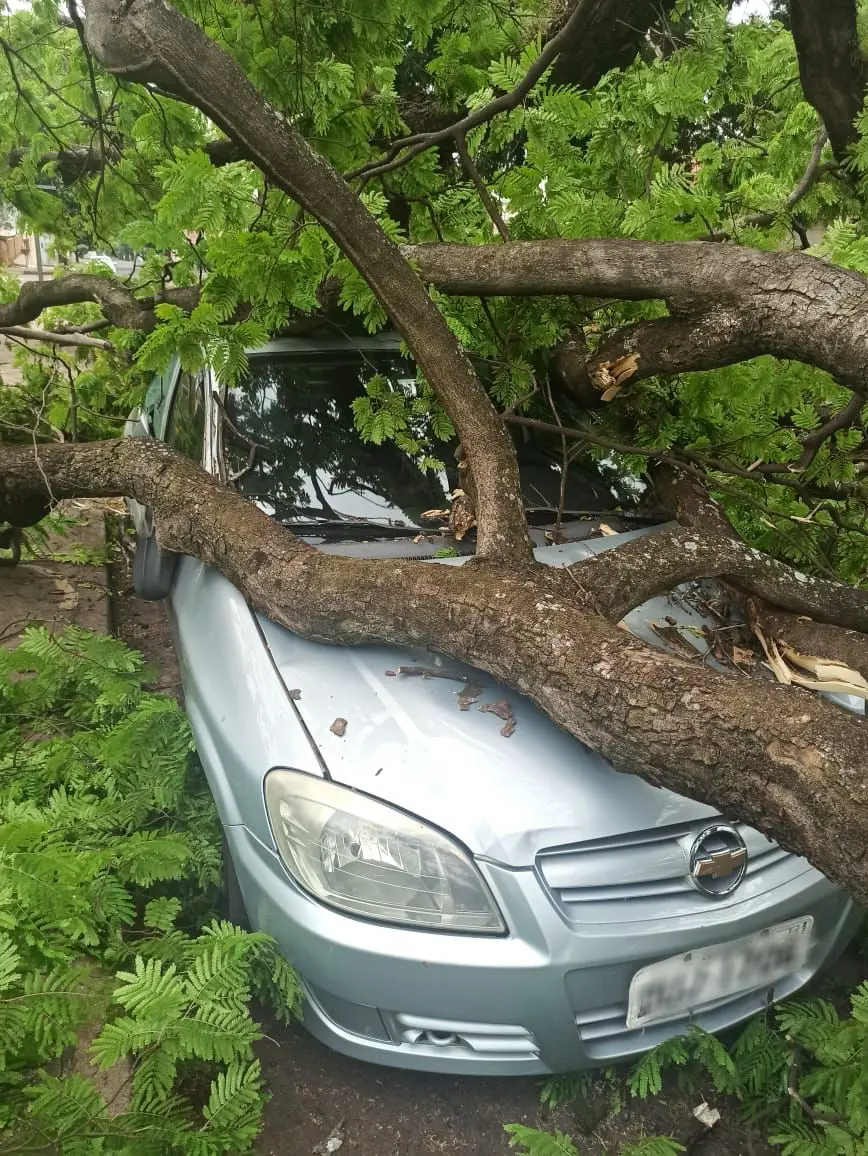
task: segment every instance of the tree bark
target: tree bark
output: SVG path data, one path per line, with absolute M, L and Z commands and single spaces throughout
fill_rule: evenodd
M 99 304 L 105 317 L 113 324 L 119 327 L 151 331 L 156 323 L 154 306 L 161 303 L 172 303 L 184 309 L 192 309 L 198 301 L 200 291 L 198 286 L 163 289 L 149 298 L 137 299 L 133 292 L 112 278 L 95 274 L 73 273 L 48 281 L 36 281 L 23 284 L 17 297 L 11 302 L 0 305 L 0 328 L 23 326 L 38 318 L 44 309 L 89 301 Z
M 836 158 L 841 162 L 846 159 L 848 149 L 859 138 L 853 122 L 862 109 L 868 75 L 865 59 L 858 42 L 855 0 L 791 0 L 789 7 L 791 26 L 797 53 L 801 85 L 805 98 L 817 111 L 824 123 Z
M 197 25 L 159 0 L 87 0 L 85 27 L 88 44 L 100 63 L 116 76 L 160 85 L 195 106 L 211 118 L 264 174 L 318 220 L 364 277 L 406 341 L 414 357 L 465 444 L 478 495 L 477 547 L 480 554 L 494 558 L 530 558 L 530 544 L 524 519 L 518 472 L 511 440 L 470 363 L 416 274 L 346 182 L 254 88 L 233 58 L 217 46 Z
M 589 6 L 585 19 L 573 28 L 552 68 L 551 79 L 554 84 L 568 84 L 583 88 L 593 88 L 608 71 L 625 68 L 634 60 L 640 50 L 649 29 L 658 21 L 665 21 L 666 15 L 674 6 L 673 0 L 602 0 Z M 549 37 L 565 24 L 569 14 L 568 9 L 561 18 L 553 22 L 549 32 Z
M 750 599 L 745 601 L 749 621 L 758 625 L 764 633 L 778 644 L 788 647 L 802 655 L 814 657 L 849 667 L 868 681 L 868 637 L 859 631 L 826 624 L 805 616 L 784 612 L 759 599 Z
M 700 530 L 680 526 L 631 540 L 621 546 L 572 565 L 570 570 L 604 616 L 617 622 L 636 606 L 682 582 L 706 577 L 719 577 L 794 614 L 807 615 L 819 622 L 868 632 L 868 592 L 840 583 L 809 576 L 743 543 L 727 525 L 726 531 L 709 525 Z
M 648 362 L 660 372 L 716 367 L 763 354 L 795 359 L 828 371 L 842 384 L 861 390 L 868 381 L 868 278 L 801 253 L 775 252 L 694 242 L 653 242 L 620 238 L 517 241 L 497 245 L 469 246 L 436 243 L 404 247 L 423 280 L 447 293 L 471 296 L 573 294 L 635 300 L 665 299 L 673 316 L 616 332 L 612 340 L 638 354 L 638 375 L 647 375 L 641 340 L 650 339 Z
M 606 621 L 567 573 L 539 566 L 457 567 L 345 558 L 318 552 L 167 447 L 143 438 L 118 442 L 4 447 L 0 451 L 0 519 L 22 501 L 45 496 L 47 482 L 54 497 L 127 493 L 154 509 L 162 546 L 196 556 L 221 570 L 256 608 L 293 631 L 318 641 L 348 645 L 377 641 L 435 649 L 477 667 L 531 699 L 559 725 L 610 760 L 615 767 L 717 807 L 726 817 L 747 821 L 807 858 L 864 904 L 868 901 L 868 779 L 868 727 L 836 706 L 794 688 L 723 675 L 647 647 Z

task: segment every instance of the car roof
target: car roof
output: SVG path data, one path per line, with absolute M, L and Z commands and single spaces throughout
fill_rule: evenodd
M 250 357 L 287 353 L 324 353 L 357 349 L 362 351 L 385 350 L 400 350 L 402 338 L 396 333 L 386 333 L 370 336 L 351 336 L 338 333 L 333 335 L 321 336 L 276 338 L 260 346 L 250 348 L 246 351 Z

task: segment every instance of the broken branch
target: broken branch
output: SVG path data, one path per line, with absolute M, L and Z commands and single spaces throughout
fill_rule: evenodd
M 36 341 L 64 346 L 97 348 L 107 351 L 114 351 L 114 346 L 107 340 L 90 337 L 83 334 L 40 329 L 26 326 L 6 326 L 0 328 L 0 333 L 26 341 Z

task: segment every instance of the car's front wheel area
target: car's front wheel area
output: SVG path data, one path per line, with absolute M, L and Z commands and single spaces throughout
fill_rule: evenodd
M 222 894 L 222 908 L 226 919 L 237 926 L 249 930 L 251 926 L 233 859 L 230 844 L 224 831 L 222 835 L 221 848 L 223 867 Z

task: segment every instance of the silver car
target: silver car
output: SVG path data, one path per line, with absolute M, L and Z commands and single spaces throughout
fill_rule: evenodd
M 319 1039 L 347 1055 L 396 1067 L 482 1075 L 551 1073 L 626 1060 L 693 1023 L 715 1032 L 794 992 L 844 948 L 860 918 L 851 901 L 808 864 L 736 820 L 614 769 L 524 700 L 481 673 L 436 655 L 381 646 L 345 649 L 304 640 L 257 613 L 225 578 L 193 558 L 167 556 L 156 546 L 150 512 L 131 503 L 138 539 L 134 581 L 143 597 L 171 597 L 188 714 L 225 832 L 231 912 L 273 935 L 302 978 L 307 997 L 305 1023 Z M 388 339 L 277 341 L 250 354 L 250 372 L 237 388 L 222 391 L 209 374 L 190 375 L 173 366 L 153 383 L 127 434 L 162 438 L 197 460 L 324 551 L 375 558 L 429 558 L 432 564 L 461 565 L 473 546 L 433 535 L 423 512 L 447 506 L 451 477 L 417 467 L 425 432 L 408 423 L 401 444 L 362 442 L 352 427 L 353 399 L 368 397 L 368 421 L 390 389 L 414 398 L 414 373 Z M 568 564 L 654 527 L 616 511 L 618 479 L 575 470 L 566 488 L 567 510 L 556 545 L 552 534 L 561 476 L 545 452 L 527 442 L 518 451 L 537 560 L 549 566 Z M 644 640 L 712 662 L 708 635 L 721 625 L 701 587 L 653 600 L 628 616 L 627 627 Z

